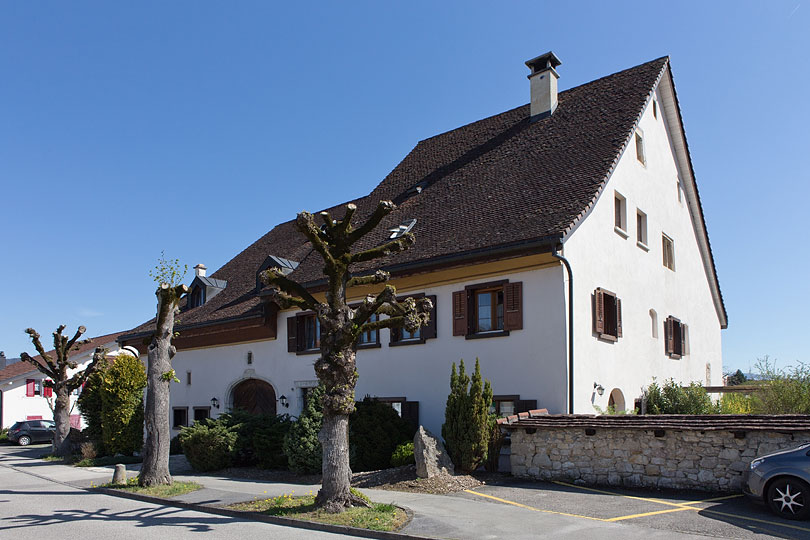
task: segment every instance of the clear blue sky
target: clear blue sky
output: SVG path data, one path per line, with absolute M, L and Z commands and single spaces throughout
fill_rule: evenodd
M 552 49 L 562 60 L 560 86 L 562 90 L 666 54 L 670 56 L 730 324 L 723 333 L 725 369 L 745 369 L 766 353 L 783 365 L 807 360 L 807 307 L 810 303 L 807 192 L 810 187 L 810 60 L 810 5 L 802 0 L 755 2 L 286 2 L 193 2 L 1 2 L 0 13 L 0 348 L 11 357 L 31 348 L 23 329 L 31 325 L 47 336 L 60 323 L 87 326 L 89 336 L 128 329 L 154 315 L 154 285 L 148 276 L 162 250 L 191 266 L 202 261 L 213 271 L 274 226 L 304 208 L 314 210 L 368 193 L 419 140 L 528 102 L 525 60 Z

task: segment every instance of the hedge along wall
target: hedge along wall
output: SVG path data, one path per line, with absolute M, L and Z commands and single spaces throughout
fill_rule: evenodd
M 601 485 L 639 487 L 693 489 L 711 491 L 738 491 L 742 485 L 742 475 L 754 457 L 810 441 L 810 415 L 746 416 L 721 415 L 703 416 L 660 415 L 636 416 L 532 415 L 509 418 L 502 426 L 511 431 L 511 469 L 513 476 Z

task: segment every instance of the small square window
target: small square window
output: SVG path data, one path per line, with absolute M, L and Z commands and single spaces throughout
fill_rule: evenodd
M 188 425 L 188 407 L 175 407 L 173 410 L 173 422 L 172 424 L 174 429 L 179 429 Z
M 474 292 L 474 306 L 475 310 L 474 325 L 474 332 L 479 333 L 497 331 L 502 331 L 504 327 L 503 287 L 495 289 L 490 289 L 478 290 Z
M 675 270 L 674 257 L 674 241 L 669 237 L 665 234 L 662 234 L 663 265 L 667 268 L 674 271 Z
M 635 138 L 637 158 L 639 162 L 646 165 L 646 159 L 644 145 L 643 134 L 638 129 L 635 134 Z
M 646 249 L 647 245 L 647 215 L 643 212 L 641 210 L 637 210 L 637 244 L 641 247 Z
M 614 205 L 614 230 L 626 239 L 627 237 L 626 199 L 617 192 L 615 192 Z
M 210 407 L 194 407 L 193 411 L 194 417 L 194 422 L 201 421 L 210 418 Z
M 303 317 L 304 341 L 303 345 L 305 350 L 320 349 L 320 321 L 315 314 Z
M 375 345 L 379 343 L 379 330 L 376 329 L 372 330 L 366 330 L 360 334 L 357 341 L 358 347 Z M 374 322 L 379 321 L 380 318 L 377 312 L 370 317 L 369 322 Z

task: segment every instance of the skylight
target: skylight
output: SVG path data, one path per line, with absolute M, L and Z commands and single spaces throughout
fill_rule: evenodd
M 389 229 L 390 234 L 390 239 L 398 238 L 409 232 L 413 227 L 416 223 L 418 221 L 414 218 L 405 221 L 397 227 Z

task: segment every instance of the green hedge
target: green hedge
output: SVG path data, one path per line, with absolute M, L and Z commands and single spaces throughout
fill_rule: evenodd
M 415 431 L 414 427 L 408 422 L 402 419 L 390 404 L 366 396 L 363 401 L 356 403 L 356 409 L 349 418 L 350 463 L 352 470 L 358 472 L 384 469 L 389 467 L 392 459 L 392 455 L 399 445 L 412 441 Z
M 301 415 L 291 426 L 283 442 L 283 451 L 287 457 L 290 470 L 300 474 L 315 474 L 321 472 L 322 466 L 322 448 L 318 438 L 318 434 L 322 426 L 322 398 L 325 390 L 322 385 L 311 391 Z

